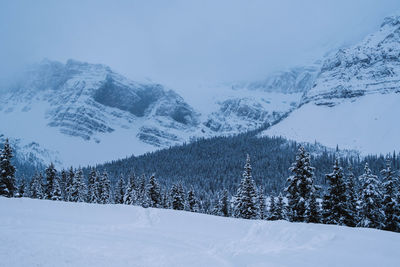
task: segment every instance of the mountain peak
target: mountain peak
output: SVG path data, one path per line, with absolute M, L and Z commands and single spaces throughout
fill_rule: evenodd
M 381 23 L 381 28 L 386 27 L 384 26 L 388 26 L 392 27 L 395 26 L 400 25 L 400 15 L 392 15 L 394 16 L 389 16 L 385 18 L 384 19 L 382 25 Z

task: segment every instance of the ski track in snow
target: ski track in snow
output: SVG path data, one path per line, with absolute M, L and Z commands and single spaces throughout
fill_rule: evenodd
M 281 221 L 254 221 L 220 217 L 180 211 L 165 210 L 122 205 L 101 205 L 82 203 L 70 203 L 41 200 L 0 198 L 0 255 L 1 259 L 0 266 L 375 266 L 397 267 L 400 260 L 398 250 L 400 243 L 400 234 L 370 229 L 352 228 L 327 225 L 292 223 Z

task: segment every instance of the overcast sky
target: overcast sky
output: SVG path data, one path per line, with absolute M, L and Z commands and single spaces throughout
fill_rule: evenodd
M 354 43 L 370 32 L 377 30 L 383 18 L 400 10 L 400 0 L 268 0 L 260 1 L 252 0 L 236 1 L 232 0 L 192 1 L 187 0 L 103 1 L 54 1 L 32 1 L 0 0 L 0 70 L 4 77 L 24 64 L 39 61 L 44 57 L 65 62 L 68 58 L 95 63 L 102 63 L 131 78 L 140 77 L 147 77 L 170 86 L 190 87 L 189 84 L 259 79 L 272 71 L 287 67 L 311 62 L 333 48 Z

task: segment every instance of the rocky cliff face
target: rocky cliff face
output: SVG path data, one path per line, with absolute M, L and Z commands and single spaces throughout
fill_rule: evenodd
M 19 104 L 24 105 L 23 109 L 27 112 L 38 102 L 43 102 L 42 104 L 48 106 L 44 113 L 48 126 L 57 128 L 61 133 L 86 139 L 96 138 L 96 134 L 111 133 L 119 127 L 135 124 L 134 121 L 140 119 L 157 121 L 161 125 L 186 130 L 198 126 L 198 115 L 180 96 L 158 84 L 142 84 L 131 81 L 112 71 L 107 66 L 84 63 L 70 60 L 65 64 L 46 60 L 31 69 L 19 83 L 15 85 L 9 93 L 2 97 L 3 108 L 8 107 L 10 111 Z
M 216 99 L 211 108 L 201 113 L 197 111 L 175 92 L 159 84 L 153 83 L 143 83 L 132 81 L 114 72 L 107 66 L 70 60 L 65 64 L 49 60 L 45 60 L 26 71 L 22 78 L 0 95 L 0 133 L 20 140 L 20 147 L 33 143 L 38 146 L 58 154 L 59 162 L 66 158 L 66 162 L 73 164 L 99 162 L 129 155 L 133 153 L 137 154 L 186 142 L 196 138 L 238 133 L 253 129 L 276 120 L 297 106 L 301 95 L 261 91 L 258 96 L 251 92 L 254 88 L 229 89 L 229 95 Z M 100 155 L 107 149 L 113 150 L 103 159 Z M 291 75 L 281 76 L 281 85 Z
M 366 37 L 363 41 L 352 47 L 340 50 L 333 56 L 325 60 L 322 66 L 321 71 L 310 90 L 308 91 L 303 99 L 302 103 L 312 102 L 319 105 L 324 105 L 333 106 L 340 102 L 340 99 L 356 98 L 367 94 L 400 92 L 400 16 L 387 17 L 382 24 L 379 31 Z
M 278 136 L 305 142 L 319 142 L 326 146 L 353 149 L 365 154 L 372 153 L 380 153 L 384 154 L 400 150 L 400 127 L 397 122 L 400 109 L 398 104 L 400 99 L 400 16 L 393 16 L 385 19 L 378 31 L 370 35 L 359 43 L 351 47 L 339 50 L 336 54 L 325 59 L 320 72 L 317 76 L 312 87 L 303 95 L 299 109 L 295 109 L 286 118 L 263 133 L 263 135 Z
M 300 93 L 306 92 L 311 88 L 320 69 L 318 62 L 316 64 L 308 66 L 304 66 L 294 67 L 285 71 L 281 71 L 273 73 L 263 80 L 252 82 L 238 84 L 233 87 L 239 89 L 242 88 L 246 88 L 252 90 L 257 90 L 267 92 L 275 92 L 287 94 Z

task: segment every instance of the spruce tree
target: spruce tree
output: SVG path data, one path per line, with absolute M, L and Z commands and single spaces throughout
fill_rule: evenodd
M 99 203 L 99 181 L 98 174 L 95 168 L 92 168 L 89 174 L 88 180 L 87 200 L 88 203 Z
M 258 194 L 258 198 L 259 214 L 259 219 L 263 220 L 267 219 L 266 210 L 266 200 L 264 194 L 264 189 L 265 188 L 261 187 Z
M 296 160 L 289 169 L 293 174 L 287 179 L 288 185 L 285 190 L 287 193 L 288 202 L 290 211 L 290 220 L 296 222 L 303 222 L 307 221 L 307 216 L 309 205 L 314 188 L 313 183 L 313 172 L 315 168 L 311 167 L 309 153 L 306 152 L 303 146 L 300 146 L 296 158 Z
M 44 197 L 43 182 L 43 178 L 41 174 L 37 174 L 37 172 L 32 179 L 29 188 L 29 197 L 32 198 L 39 199 L 43 199 Z
M 62 200 L 62 196 L 61 187 L 59 182 L 59 178 L 57 177 L 55 177 L 54 181 L 53 179 L 52 191 L 50 195 L 51 195 L 51 200 L 60 201 Z
M 16 189 L 15 172 L 16 171 L 14 166 L 12 165 L 11 160 L 13 156 L 13 153 L 10 145 L 8 139 L 6 139 L 2 150 L 0 150 L 0 196 L 11 197 L 13 197 L 15 193 Z
M 360 198 L 361 202 L 360 213 L 360 219 L 359 226 L 364 227 L 381 229 L 383 225 L 384 218 L 382 208 L 382 204 L 381 193 L 379 188 L 379 184 L 377 176 L 373 175 L 369 167 L 368 163 L 365 163 L 364 174 L 359 177 L 361 185 L 361 193 Z
M 161 190 L 159 185 L 156 179 L 154 173 L 150 178 L 147 187 L 147 194 L 149 202 L 149 207 L 156 207 L 154 208 L 160 207 L 161 203 Z
M 311 197 L 309 205 L 309 213 L 307 217 L 307 222 L 312 223 L 321 223 L 321 212 L 320 207 L 317 201 L 317 194 L 315 189 L 314 192 L 311 193 Z
M 284 201 L 284 199 L 281 193 L 279 193 L 278 198 L 278 200 L 276 206 L 276 212 L 274 218 L 275 216 L 276 220 L 287 220 L 287 210 L 286 205 Z
M 27 179 L 24 178 L 20 179 L 18 184 L 16 196 L 18 197 L 22 197 L 26 196 L 27 190 L 26 180 Z
M 346 184 L 344 177 L 343 170 L 339 163 L 339 159 L 336 157 L 332 173 L 327 175 L 326 176 L 329 186 L 328 185 L 327 195 L 324 199 L 324 222 L 330 224 L 345 225 L 346 221 L 349 216 L 349 213 L 347 205 L 348 201 L 347 199 Z M 326 203 L 328 201 L 331 203 Z
M 269 207 L 269 213 L 268 220 L 277 220 L 278 214 L 278 208 L 275 202 L 275 198 L 274 196 L 270 196 Z
M 345 225 L 352 227 L 354 227 L 358 224 L 359 220 L 358 219 L 359 217 L 357 204 L 358 202 L 358 197 L 355 182 L 355 177 L 352 171 L 352 167 L 349 167 L 346 182 L 346 196 L 347 202 L 346 207 L 348 211 L 347 217 L 345 220 Z
M 219 202 L 219 212 L 218 212 L 220 216 L 229 217 L 230 215 L 230 206 L 228 192 L 226 189 L 224 189 L 220 197 Z
M 46 181 L 45 188 L 45 198 L 48 199 L 52 199 L 53 197 L 52 193 L 56 191 L 54 183 L 57 178 L 57 172 L 53 163 L 51 163 L 45 171 L 45 177 Z M 58 186 L 59 188 L 59 183 Z
M 64 201 L 68 201 L 67 188 L 68 178 L 68 174 L 64 169 L 61 171 L 60 178 L 60 184 L 62 196 L 62 200 Z
M 391 167 L 391 163 L 390 159 L 387 159 L 386 168 L 381 171 L 384 180 L 383 187 L 383 199 L 382 203 L 383 207 L 384 215 L 385 216 L 383 224 L 383 229 L 389 231 L 400 232 L 400 206 L 397 200 L 399 195 L 399 191 L 398 193 L 400 183 L 398 178 L 392 170 Z
M 247 154 L 246 162 L 244 168 L 243 178 L 242 179 L 235 198 L 234 207 L 234 213 L 235 217 L 239 218 L 248 219 L 256 219 L 259 214 L 257 196 L 255 187 L 251 172 L 252 172 L 252 168 L 250 162 L 250 158 Z
M 220 209 L 221 211 L 220 204 L 220 197 L 218 193 L 214 198 L 212 202 L 213 203 L 213 207 L 211 213 L 211 215 L 221 216 Z
M 146 193 L 146 179 L 144 174 L 143 173 L 139 179 L 136 192 L 137 194 L 137 201 L 139 205 L 143 205 L 141 206 L 148 204 L 145 202 L 148 202 L 146 198 L 147 194 Z
M 125 190 L 124 197 L 124 204 L 131 205 L 132 205 L 136 204 L 137 198 L 136 181 L 135 175 L 132 173 L 129 177 L 128 183 Z
M 81 168 L 78 168 L 73 177 L 71 188 L 70 196 L 70 200 L 68 201 L 77 202 L 85 202 L 86 198 L 86 185 L 84 182 L 83 173 Z
M 65 188 L 65 195 L 66 193 L 65 199 L 66 201 L 70 201 L 74 202 L 73 199 L 72 195 L 74 190 L 75 190 L 74 188 L 75 172 L 73 168 L 71 166 L 69 171 L 68 171 L 66 183 Z
M 167 190 L 163 190 L 162 195 L 162 206 L 164 209 L 168 209 L 170 208 L 169 197 L 168 199 L 168 194 Z M 197 207 L 197 201 L 195 197 L 193 192 L 194 202 L 194 208 L 193 212 L 198 212 Z M 189 203 L 193 203 L 193 199 L 189 199 Z M 189 208 L 190 206 L 192 204 L 189 204 Z
M 188 191 L 187 196 L 187 202 L 186 206 L 188 211 L 194 212 L 198 212 L 197 201 L 193 188 L 192 188 Z
M 122 175 L 120 175 L 120 179 L 118 181 L 116 185 L 115 192 L 115 203 L 118 204 L 122 204 L 124 203 L 125 187 L 125 183 Z
M 171 204 L 172 209 L 177 210 L 183 210 L 185 201 L 184 198 L 184 192 L 183 187 L 181 183 L 177 183 L 172 186 L 170 194 Z
M 100 178 L 99 185 L 99 203 L 104 204 L 110 204 L 112 199 L 111 192 L 111 185 L 107 172 L 103 172 L 103 173 Z

